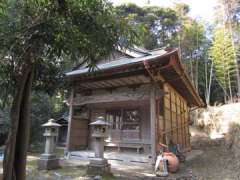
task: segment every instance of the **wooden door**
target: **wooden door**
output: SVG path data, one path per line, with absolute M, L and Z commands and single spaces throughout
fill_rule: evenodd
M 109 130 L 109 140 L 113 142 L 117 142 L 121 141 L 121 137 L 122 135 L 121 131 L 122 121 L 122 114 L 121 109 L 116 109 L 114 110 L 108 110 L 106 113 L 106 117 L 107 121 L 110 125 Z
M 71 126 L 71 148 L 69 149 L 74 150 L 78 150 L 85 149 L 88 145 L 88 126 L 89 120 L 87 119 L 82 119 L 77 117 L 73 117 L 72 119 Z
M 141 126 L 140 128 L 141 122 L 140 111 L 137 109 L 124 109 L 123 111 L 123 115 L 122 128 L 121 126 L 122 132 L 122 139 L 125 141 L 129 141 L 140 140 L 140 132 Z
M 140 135 L 140 131 L 141 127 L 140 126 L 141 120 L 140 115 L 140 111 L 136 109 L 126 109 L 120 108 L 118 109 L 110 110 L 106 112 L 106 116 L 107 120 L 110 124 L 109 136 L 109 140 L 113 142 L 122 141 L 127 141 L 138 140 L 141 138 Z

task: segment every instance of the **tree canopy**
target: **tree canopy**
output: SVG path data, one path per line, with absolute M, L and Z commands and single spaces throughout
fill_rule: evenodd
M 0 82 L 12 87 L 12 92 L 5 92 L 11 95 L 12 99 L 11 106 L 11 127 L 5 153 L 4 166 L 4 179 L 25 179 L 26 154 L 28 145 L 29 138 L 30 120 L 29 116 L 30 112 L 30 101 L 32 85 L 38 88 L 51 90 L 55 82 L 52 78 L 57 76 L 61 68 L 70 61 L 87 64 L 90 68 L 94 68 L 98 59 L 108 56 L 112 51 L 118 47 L 128 47 L 137 41 L 137 34 L 134 30 L 135 27 L 129 26 L 127 19 L 122 19 L 117 16 L 114 9 L 110 3 L 104 0 L 85 0 L 81 1 L 73 0 L 26 0 L 22 1 L 12 0 L 6 0 L 1 3 L 0 30 L 0 52 L 1 58 L 0 65 L 2 78 Z M 5 100 L 0 103 L 4 104 Z
M 236 65 L 234 61 L 234 49 L 231 42 L 231 38 L 229 34 L 223 29 L 219 28 L 221 29 L 216 29 L 214 33 L 214 38 L 212 46 L 210 49 L 210 55 L 215 66 L 216 76 L 219 83 L 223 89 L 225 95 L 227 99 L 232 99 L 233 93 L 236 92 L 236 83 L 234 83 L 234 82 L 236 78 Z
M 219 15 L 213 27 L 208 28 L 204 22 L 189 16 L 190 9 L 188 5 L 179 2 L 170 8 L 153 6 L 140 7 L 134 4 L 125 4 L 115 7 L 106 0 L 1 0 L 0 5 L 0 82 L 1 87 L 0 98 L 0 111 L 10 113 L 11 124 L 4 163 L 4 179 L 25 179 L 25 173 L 26 155 L 29 139 L 31 96 L 33 100 L 33 108 L 31 116 L 37 119 L 34 126 L 38 126 L 43 119 L 53 114 L 53 108 L 51 100 L 57 102 L 56 96 L 65 94 L 67 87 L 63 82 L 64 72 L 68 70 L 75 65 L 86 65 L 93 71 L 98 61 L 107 56 L 117 48 L 126 48 L 136 44 L 150 50 L 157 48 L 174 47 L 178 48 L 183 63 L 196 89 L 209 105 L 219 101 L 225 102 L 233 99 L 234 95 L 239 95 L 240 89 L 239 71 L 238 66 L 240 54 L 239 49 L 240 30 L 239 21 L 240 13 L 238 0 L 219 0 L 219 6 L 216 11 Z M 46 110 L 47 106 L 50 109 L 43 118 L 34 115 Z M 45 98 L 46 107 L 36 108 L 36 103 L 42 103 Z M 31 90 L 35 91 L 32 96 Z
M 163 8 L 155 6 L 153 7 L 138 7 L 137 5 L 133 4 L 125 4 L 117 7 L 117 12 L 120 16 L 129 18 L 132 22 L 133 25 L 137 25 L 143 27 L 144 35 L 143 40 L 142 38 L 143 46 L 148 49 L 152 49 L 162 47 L 171 46 L 175 36 L 176 36 L 178 25 L 177 16 L 176 12 L 172 9 L 168 8 Z

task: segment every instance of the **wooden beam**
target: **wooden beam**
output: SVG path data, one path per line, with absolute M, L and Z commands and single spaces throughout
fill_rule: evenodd
M 73 82 L 77 83 L 92 82 L 106 80 L 111 80 L 121 78 L 137 75 L 141 75 L 146 74 L 145 70 L 143 69 L 139 69 L 141 70 L 135 70 L 135 71 L 113 74 L 112 75 L 108 74 L 100 74 L 97 76 L 91 77 L 85 76 L 87 77 L 67 77 L 67 80 Z
M 115 81 L 109 80 L 104 81 L 112 87 L 115 87 L 119 85 L 114 82 Z
M 117 82 L 119 82 L 125 86 L 129 85 L 130 84 L 126 81 L 128 78 L 129 77 L 125 77 L 123 78 L 115 79 L 119 81 Z
M 140 80 L 140 82 L 146 83 L 150 83 L 150 79 L 147 77 L 143 75 L 141 75 L 139 76 L 136 77 Z
M 80 86 L 91 89 L 97 89 L 106 88 L 115 87 L 126 86 L 134 84 L 139 84 L 150 83 L 150 82 L 147 78 L 142 75 L 137 75 L 135 76 L 123 77 L 116 79 L 115 78 L 110 80 L 104 80 L 92 82 L 88 82 L 76 84 L 75 86 Z
M 150 89 L 149 85 L 142 85 L 138 87 L 137 87 L 134 89 L 126 87 L 115 88 L 111 93 L 105 89 L 94 90 L 93 93 L 93 94 L 87 96 L 83 94 L 77 94 L 79 95 L 74 98 L 73 104 L 76 105 L 92 104 L 97 103 L 116 102 L 123 101 L 136 100 L 134 101 L 141 100 L 145 100 L 149 99 L 149 93 Z
M 112 81 L 117 83 L 119 87 L 120 86 L 126 86 L 126 84 L 120 79 L 116 79 L 112 80 Z
M 66 151 L 68 152 L 70 151 L 71 135 L 71 128 L 73 113 L 73 102 L 74 94 L 74 90 L 72 87 L 70 98 L 69 109 L 70 107 L 69 112 L 69 122 L 68 127 L 67 138 L 66 147 Z
M 161 74 L 160 75 L 160 71 L 158 71 L 156 77 L 155 77 L 157 81 L 161 81 L 163 84 L 165 81 L 165 80 Z
M 138 84 L 142 82 L 138 80 L 140 79 L 137 78 L 137 76 L 132 76 L 134 77 L 130 77 L 129 79 L 132 84 Z
M 156 88 L 154 83 L 152 83 L 150 89 L 150 121 L 151 137 L 151 150 L 152 160 L 152 164 L 155 164 L 156 156 Z
M 79 85 L 88 89 L 94 89 L 99 88 L 103 88 L 103 86 L 99 84 L 93 83 L 83 83 L 85 84 L 81 84 Z

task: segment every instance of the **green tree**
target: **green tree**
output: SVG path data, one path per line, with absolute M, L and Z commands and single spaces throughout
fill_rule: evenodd
M 53 104 L 51 103 L 51 99 L 49 95 L 44 92 L 35 92 L 32 94 L 32 98 L 31 117 L 31 130 L 30 135 L 31 133 L 30 140 L 31 144 L 37 144 L 41 142 L 42 139 L 43 141 L 43 128 L 40 128 L 42 124 L 46 123 L 47 120 L 51 118 L 53 118 L 53 112 L 54 112 L 53 108 Z
M 209 41 L 206 36 L 205 26 L 202 22 L 192 19 L 188 14 L 190 10 L 189 6 L 185 4 L 181 3 L 177 3 L 173 8 L 166 8 L 151 6 L 144 7 L 140 7 L 134 4 L 124 4 L 117 7 L 119 15 L 123 17 L 131 19 L 132 25 L 140 25 L 144 27 L 144 31 L 145 33 L 142 40 L 142 44 L 145 48 L 149 49 L 169 47 L 178 47 L 183 64 L 184 63 L 193 83 L 198 91 L 200 88 L 202 97 L 204 97 L 205 91 L 204 71 L 200 71 L 201 68 L 204 69 L 204 65 L 207 60 L 206 52 L 209 45 Z
M 202 21 L 189 17 L 188 13 L 189 13 L 190 9 L 188 5 L 181 3 L 177 3 L 174 7 L 178 17 L 179 24 L 179 28 L 177 36 L 175 40 L 175 47 L 179 47 L 179 52 L 183 63 L 184 63 L 186 71 L 187 71 L 196 89 L 200 93 L 201 97 L 207 99 L 208 90 L 207 85 L 209 83 L 208 76 L 209 75 L 204 72 L 208 72 L 211 68 L 211 64 L 209 67 L 209 63 L 207 52 L 210 44 L 210 40 L 207 36 L 207 30 L 206 26 Z
M 240 54 L 239 48 L 240 46 L 239 40 L 240 38 L 240 28 L 239 24 L 240 20 L 240 1 L 238 0 L 218 0 L 219 4 L 218 8 L 216 10 L 217 15 L 218 13 L 218 17 L 216 19 L 216 24 L 217 24 L 225 28 L 226 31 L 228 31 L 230 39 L 232 44 L 234 56 L 233 56 L 235 64 L 238 65 L 240 61 L 239 62 Z M 239 66 L 235 66 L 236 75 L 237 91 L 238 96 L 240 96 L 240 75 Z
M 195 20 L 187 19 L 189 20 L 184 21 L 182 25 L 181 31 L 179 33 L 179 47 L 183 61 L 183 62 L 186 66 L 189 74 L 193 83 L 198 90 L 199 79 L 198 78 L 200 72 L 199 71 L 199 65 L 204 62 L 204 51 L 206 50 L 208 42 L 207 38 L 206 38 L 204 25 L 200 23 Z
M 87 64 L 89 67 L 94 68 L 99 58 L 108 56 L 111 51 L 117 47 L 127 47 L 137 40 L 136 34 L 132 26 L 128 26 L 128 21 L 119 18 L 116 22 L 117 17 L 111 4 L 104 0 L 85 0 L 81 1 L 73 0 L 27 0 L 23 1 L 11 0 L 7 0 L 1 3 L 1 13 L 0 20 L 0 42 L 1 66 L 6 65 L 5 77 L 9 77 L 9 81 L 13 87 L 10 117 L 11 119 L 11 126 L 6 146 L 4 160 L 4 180 L 15 180 L 13 179 L 23 180 L 26 178 L 26 158 L 29 140 L 31 95 L 32 85 L 39 85 L 39 76 L 34 76 L 41 71 L 41 65 L 52 66 L 60 66 L 67 58 L 72 60 Z M 46 77 L 48 74 L 42 75 L 40 77 Z
M 234 49 L 231 40 L 231 35 L 223 28 L 218 28 L 216 29 L 215 29 L 213 42 L 209 53 L 212 60 L 214 64 L 216 77 L 218 81 L 224 92 L 224 95 L 225 101 L 230 100 L 232 101 L 234 90 L 235 92 L 236 86 L 236 78 L 235 80 L 236 74 L 236 66 L 234 60 Z
M 177 34 L 178 22 L 177 14 L 176 13 L 173 9 L 169 8 L 164 8 L 156 6 L 154 6 L 140 7 L 134 4 L 124 4 L 117 7 L 116 7 L 118 11 L 117 10 L 119 17 L 124 17 L 130 19 L 133 25 L 134 26 L 138 26 L 142 27 L 143 32 L 142 39 L 142 45 L 147 49 L 152 49 L 162 47 L 172 46 L 174 40 Z

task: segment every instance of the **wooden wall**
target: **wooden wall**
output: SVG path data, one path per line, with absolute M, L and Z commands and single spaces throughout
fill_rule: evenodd
M 77 150 L 86 149 L 88 146 L 89 127 L 89 119 L 84 118 L 76 114 L 74 106 L 73 105 L 72 112 L 70 127 L 68 143 L 68 149 L 69 151 L 73 151 Z
M 174 89 L 168 84 L 166 82 L 163 87 L 166 93 L 164 97 L 158 101 L 158 108 L 163 109 L 158 111 L 157 123 L 158 131 L 157 129 L 158 134 L 157 141 L 161 143 L 168 144 L 171 139 L 174 144 L 181 144 L 184 149 L 189 149 L 190 147 L 190 136 L 189 131 L 188 120 L 189 112 L 186 100 Z
M 96 117 L 101 116 L 106 117 L 106 111 L 113 109 L 139 109 L 141 113 L 140 138 L 140 143 L 146 145 L 146 152 L 150 147 L 150 125 L 149 92 L 149 85 L 143 85 L 132 88 L 133 87 L 123 87 L 110 90 L 102 89 L 95 90 L 90 94 L 85 95 L 76 93 L 77 94 L 73 97 L 72 110 L 72 119 L 70 125 L 69 131 L 68 146 L 69 151 L 84 149 L 88 148 L 92 149 L 94 143 L 92 139 L 91 134 L 92 129 L 89 127 L 89 123 L 96 120 Z M 85 115 L 82 113 L 78 114 L 76 110 L 77 106 L 79 108 L 84 106 L 89 110 L 89 115 Z M 123 136 L 128 136 L 127 131 Z M 81 117 L 86 116 L 85 119 Z M 120 138 L 124 140 L 124 137 Z M 81 105 L 86 104 L 88 105 Z
M 124 94 L 124 97 L 127 97 L 127 101 L 121 101 L 118 99 L 112 102 L 106 102 L 92 103 L 88 104 L 88 108 L 91 112 L 88 119 L 77 117 L 79 116 L 74 116 L 74 111 L 73 114 L 71 124 L 71 128 L 69 142 L 69 150 L 79 150 L 87 147 L 91 148 L 92 146 L 91 130 L 88 125 L 90 122 L 95 120 L 97 116 L 105 116 L 106 110 L 125 107 L 123 108 L 129 107 L 130 108 L 137 107 L 141 110 L 142 114 L 141 127 L 141 142 L 149 146 L 151 141 L 150 130 L 150 118 L 149 89 L 149 85 L 145 85 L 133 90 L 126 87 L 118 90 L 119 89 L 114 90 L 111 92 L 105 90 L 99 95 L 95 91 L 88 99 L 88 100 L 92 98 L 95 100 L 96 94 L 100 97 L 101 96 L 106 95 L 116 98 L 115 93 L 121 90 L 128 93 Z M 163 89 L 166 94 L 164 96 L 156 95 L 156 108 L 157 106 L 155 126 L 156 130 L 156 136 L 155 141 L 157 144 L 160 143 L 169 144 L 170 139 L 176 144 L 180 144 L 186 149 L 190 149 L 190 140 L 188 122 L 188 108 L 186 100 L 174 89 L 168 84 L 164 83 L 161 88 Z M 83 97 L 79 98 L 78 96 L 73 99 L 73 106 L 81 106 L 80 99 L 82 100 Z M 157 93 L 161 91 L 157 89 Z
M 141 124 L 141 136 L 143 143 L 150 144 L 150 109 L 149 104 L 147 104 L 143 106 L 142 104 L 141 109 L 142 115 Z
M 140 138 L 139 143 L 143 144 L 145 152 L 149 152 L 150 146 L 150 116 L 149 101 L 121 101 L 119 102 L 98 103 L 89 105 L 89 108 L 91 112 L 91 121 L 95 121 L 96 117 L 101 116 L 106 117 L 106 111 L 113 109 L 119 109 L 123 108 L 128 109 L 139 109 L 141 114 L 141 125 Z M 89 136 L 89 147 L 91 150 L 93 146 L 93 142 L 91 136 Z M 122 142 L 124 142 L 124 138 L 123 137 L 119 137 Z M 127 134 L 124 135 L 127 136 Z

